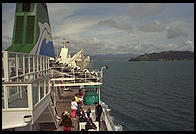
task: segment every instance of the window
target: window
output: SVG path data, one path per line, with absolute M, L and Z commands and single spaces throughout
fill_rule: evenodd
M 32 80 L 34 80 L 34 74 L 30 74 L 29 77 L 30 82 Z
M 41 100 L 44 96 L 44 81 L 41 81 L 40 84 L 40 98 Z
M 46 95 L 49 91 L 49 80 L 47 78 L 45 81 L 46 93 Z
M 39 67 L 40 65 L 40 70 L 42 70 L 43 62 L 42 61 L 42 57 L 40 57 L 40 63 Z
M 38 71 L 40 71 L 40 57 L 38 57 Z
M 7 86 L 8 94 L 8 108 L 27 108 L 28 106 L 28 101 L 27 90 L 27 86 L 16 86 L 18 87 L 14 86 L 15 87 L 10 86 L 8 88 Z
M 22 75 L 23 73 L 23 55 L 22 54 L 18 54 L 18 75 Z
M 25 75 L 24 77 L 24 81 L 29 81 L 30 79 L 30 75 Z
M 33 72 L 33 57 L 31 55 L 30 60 L 30 72 Z
M 16 76 L 16 54 L 14 53 L 8 53 L 8 58 L 9 66 L 8 64 L 9 72 L 9 76 L 11 77 Z
M 46 65 L 45 61 L 46 61 L 44 56 L 43 58 L 42 56 L 43 61 L 42 62 L 43 66 L 43 70 L 45 70 L 45 63 Z
M 16 27 L 15 34 L 15 43 L 18 44 L 23 42 L 23 31 L 24 27 L 23 29 L 24 25 L 24 17 L 22 16 L 17 16 L 16 19 L 16 25 L 15 29 Z
M 26 43 L 33 43 L 34 39 L 34 27 L 35 17 L 33 16 L 28 16 L 27 19 L 26 33 Z
M 25 55 L 25 74 L 28 73 L 29 73 L 29 56 L 27 55 Z
M 46 69 L 48 69 L 48 58 L 46 58 Z
M 35 57 L 34 60 L 34 64 L 35 70 L 33 71 L 37 71 L 37 57 Z
M 34 84 L 32 84 L 32 93 L 33 101 L 33 105 L 35 105 L 39 100 L 39 94 L 38 89 L 39 91 L 38 84 L 36 83 Z
M 29 12 L 30 10 L 30 3 L 23 3 L 23 11 L 25 12 Z
M 3 61 L 4 57 L 3 58 L 4 53 L 2 52 L 2 78 L 4 78 L 4 66 L 3 65 L 4 65 Z
M 2 85 L 2 108 L 5 108 L 4 103 L 4 87 Z

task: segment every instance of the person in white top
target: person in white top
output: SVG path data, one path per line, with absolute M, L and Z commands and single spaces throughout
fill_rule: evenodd
M 76 112 L 78 105 L 76 101 L 75 102 L 75 98 L 73 98 L 71 102 L 71 117 L 74 118 L 76 117 Z

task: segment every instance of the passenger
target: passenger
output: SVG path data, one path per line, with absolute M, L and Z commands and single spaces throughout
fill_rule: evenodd
M 87 118 L 90 118 L 92 113 L 91 112 L 91 108 L 89 107 L 86 112 Z
M 17 75 L 16 74 L 15 68 L 13 67 L 11 67 L 11 72 L 10 77 Z
M 78 96 L 83 96 L 84 94 L 83 89 L 79 89 L 78 93 L 80 95 Z
M 12 67 L 11 70 L 12 71 L 10 75 L 10 77 L 16 76 L 16 72 L 14 67 Z M 17 78 L 15 78 L 11 80 L 14 82 L 17 81 Z
M 79 120 L 81 122 L 86 122 L 87 120 L 87 119 L 83 110 L 82 109 L 82 113 L 80 113 Z
M 99 122 L 99 126 L 100 126 L 100 118 L 102 113 L 102 109 L 101 105 L 100 105 L 96 102 L 94 103 L 96 107 L 95 108 L 96 121 L 98 121 Z
M 76 104 L 78 104 L 77 109 L 76 113 L 77 112 L 76 114 L 79 116 L 80 114 L 80 109 L 82 109 L 83 105 L 81 101 L 80 101 Z
M 76 102 L 78 103 L 79 101 L 79 94 L 77 92 L 74 97 Z
M 83 92 L 82 91 L 78 93 L 78 97 L 80 102 L 82 102 L 83 105 Z
M 63 126 L 63 130 L 66 131 L 71 131 L 71 127 L 73 127 L 71 118 L 69 116 L 69 112 L 65 111 L 62 115 L 62 120 L 60 124 L 60 126 Z
M 97 128 L 95 124 L 93 123 L 92 118 L 89 118 L 85 126 L 85 130 L 90 131 L 95 131 Z
M 76 101 L 75 102 L 75 98 L 73 98 L 71 102 L 71 117 L 74 118 L 76 117 L 76 112 L 78 105 Z
M 82 107 L 79 109 L 79 112 L 78 116 L 80 117 L 83 113 L 84 111 Z

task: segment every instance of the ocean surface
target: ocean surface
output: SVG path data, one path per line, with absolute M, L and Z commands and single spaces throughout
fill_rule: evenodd
M 112 116 L 114 121 L 116 125 L 122 126 L 123 131 L 194 131 L 194 61 L 174 61 L 160 62 L 158 61 L 154 62 L 150 61 L 136 62 L 130 62 L 126 59 L 120 59 L 94 58 L 93 68 L 100 68 L 106 64 L 110 69 L 104 70 L 104 75 L 103 84 L 101 87 L 101 100 L 105 102 L 111 109 L 110 115 Z

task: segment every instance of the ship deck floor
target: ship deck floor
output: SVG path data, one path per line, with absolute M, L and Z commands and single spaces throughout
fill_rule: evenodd
M 58 116 L 61 116 L 62 112 L 66 111 L 65 110 L 69 112 L 70 114 L 71 112 L 70 113 L 71 109 L 71 101 L 74 96 L 78 91 L 78 89 L 77 88 L 73 88 L 69 91 L 63 91 L 60 93 L 59 94 L 59 100 L 57 101 L 57 105 L 56 109 L 57 109 Z M 72 131 L 78 131 L 79 129 L 79 125 L 78 127 L 79 121 L 77 118 L 73 119 L 75 118 L 71 118 L 73 123 L 74 128 L 72 128 Z M 105 131 L 107 130 L 105 124 L 105 122 L 103 121 L 101 121 L 99 131 Z M 60 127 L 55 130 L 57 131 L 63 131 L 63 129 L 64 128 Z M 84 104 L 83 108 L 86 109 L 89 107 L 89 106 L 85 106 Z M 60 122 L 59 120 L 58 125 L 59 127 Z M 94 106 L 90 106 L 92 108 L 94 108 Z

